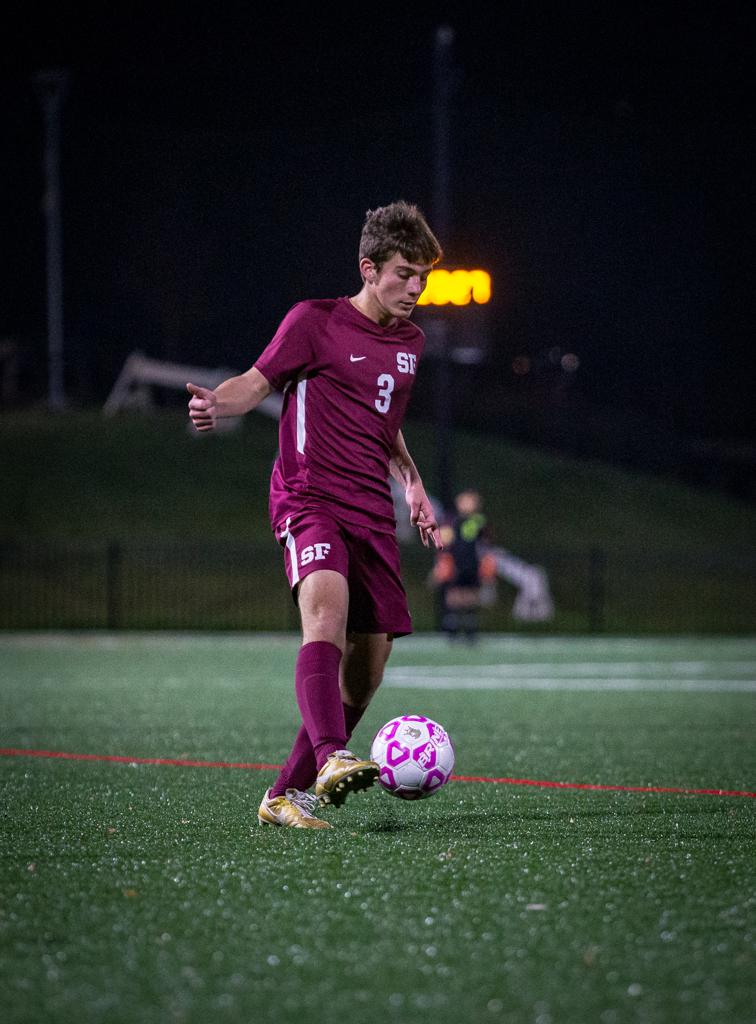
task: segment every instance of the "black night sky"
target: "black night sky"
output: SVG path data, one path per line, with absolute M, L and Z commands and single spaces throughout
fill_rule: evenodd
M 62 164 L 67 391 L 78 404 L 101 403 L 129 351 L 190 363 L 246 369 L 296 299 L 357 291 L 356 244 L 365 210 L 400 197 L 417 202 L 433 222 L 435 184 L 432 134 L 434 33 L 445 22 L 454 29 L 454 72 L 450 77 L 451 179 L 447 266 L 485 266 L 493 276 L 494 300 L 488 309 L 486 366 L 458 372 L 458 414 L 464 420 L 467 388 L 495 429 L 559 445 L 559 431 L 542 426 L 557 419 L 596 423 L 595 433 L 645 431 L 747 450 L 754 445 L 750 213 L 753 190 L 746 6 L 721 4 L 539 4 L 515 2 L 496 10 L 460 5 L 312 5 L 304 14 L 292 3 L 262 13 L 253 5 L 227 4 L 199 9 L 84 7 L 57 11 L 26 4 L 3 35 L 2 291 L 0 336 L 17 339 L 22 353 L 21 402 L 45 398 L 44 225 L 41 210 L 43 121 L 30 77 L 40 67 L 66 67 L 71 77 L 63 114 Z M 558 361 L 565 352 L 578 356 L 579 369 L 566 375 Z M 478 403 L 483 373 L 489 402 Z

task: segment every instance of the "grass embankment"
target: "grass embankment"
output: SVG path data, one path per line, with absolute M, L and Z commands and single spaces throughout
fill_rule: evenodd
M 94 411 L 53 416 L 39 413 L 4 414 L 0 419 L 0 461 L 6 469 L 6 485 L 0 493 L 0 516 L 5 537 L 64 539 L 224 539 L 238 541 L 268 537 L 267 488 L 270 466 L 276 451 L 277 423 L 261 415 L 248 416 L 237 431 L 201 436 L 190 433 L 183 413 L 122 414 L 109 419 Z M 517 446 L 496 438 L 459 433 L 453 438 L 457 481 L 480 488 L 498 541 L 513 551 L 554 547 L 600 547 L 609 552 L 631 547 L 662 554 L 751 546 L 754 539 L 753 509 L 731 498 L 606 465 Z M 404 428 L 408 443 L 430 491 L 436 490 L 435 434 L 432 425 L 411 422 Z
M 743 502 L 646 475 L 510 444 L 497 438 L 457 433 L 453 441 L 458 483 L 476 485 L 483 494 L 496 541 L 519 557 L 545 567 L 558 613 L 547 628 L 582 629 L 598 626 L 614 630 L 750 630 L 756 622 L 756 598 L 752 582 L 754 526 L 753 509 Z M 196 584 L 183 571 L 194 557 L 203 573 L 229 580 L 228 560 L 214 545 L 256 545 L 256 571 L 267 580 L 281 573 L 267 518 L 268 477 L 276 449 L 277 423 L 259 414 L 245 418 L 238 430 L 214 435 L 195 435 L 181 411 L 121 415 L 108 419 L 96 410 L 53 416 L 42 413 L 6 414 L 0 418 L 0 460 L 6 469 L 6 485 L 0 493 L 2 541 L 137 545 L 174 544 L 186 552 L 166 559 L 154 552 L 141 557 L 146 571 L 171 583 L 177 558 L 182 564 L 181 592 L 190 593 Z M 414 543 L 404 549 L 408 585 L 418 628 L 432 628 L 434 617 L 426 580 L 431 559 Z M 433 425 L 409 422 L 404 432 L 430 492 L 436 491 L 436 449 Z M 138 612 L 122 616 L 124 625 L 171 625 L 171 612 L 146 612 L 138 581 L 129 589 Z M 249 621 L 241 600 L 235 614 L 172 620 L 176 626 L 212 625 L 232 628 Z M 502 583 L 498 608 L 486 613 L 487 627 L 511 629 L 511 587 Z M 102 568 L 93 565 L 93 586 L 100 604 Z M 6 585 L 15 592 L 32 587 L 19 575 Z M 169 585 L 164 602 L 177 605 Z M 73 573 L 82 580 L 87 572 L 79 567 Z M 127 595 L 118 598 L 125 611 Z

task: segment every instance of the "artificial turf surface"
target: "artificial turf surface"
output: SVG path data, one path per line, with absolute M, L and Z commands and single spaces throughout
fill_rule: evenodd
M 0 990 L 3 1022 L 146 1022 L 500 1021 L 518 1024 L 756 1021 L 756 707 L 756 641 L 750 639 L 486 638 L 475 648 L 448 646 L 438 637 L 397 641 L 387 678 L 354 738 L 354 748 L 366 754 L 372 734 L 396 713 L 421 712 L 443 723 L 456 743 L 456 774 L 511 781 L 453 782 L 427 802 L 405 804 L 375 789 L 326 814 L 336 827 L 327 831 L 260 829 L 255 811 L 273 770 L 139 763 L 136 759 L 276 764 L 285 757 L 297 720 L 291 676 L 298 641 L 292 637 L 101 635 L 0 637 L 0 824 Z M 642 788 L 636 791 L 563 789 L 525 784 L 526 780 Z M 124 762 L 31 756 L 21 750 L 124 757 Z M 726 790 L 751 796 L 698 795 L 651 791 L 655 787 Z

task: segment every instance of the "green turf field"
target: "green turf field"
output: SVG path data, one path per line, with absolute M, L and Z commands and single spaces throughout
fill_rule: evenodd
M 456 781 L 422 804 L 403 804 L 376 788 L 327 813 L 333 831 L 259 829 L 255 811 L 272 769 L 143 763 L 138 759 L 267 764 L 283 759 L 297 720 L 291 676 L 298 641 L 288 636 L 6 635 L 0 638 L 0 821 L 0 1017 L 3 1022 L 160 1022 L 395 1022 L 575 1024 L 755 1022 L 756 1011 L 756 639 L 667 639 L 486 637 L 472 650 L 425 635 L 397 642 L 386 680 L 352 743 L 362 753 L 383 721 L 399 713 L 422 712 L 445 724 L 457 747 L 457 775 L 500 781 Z M 111 756 L 118 761 L 32 757 L 23 750 Z M 730 796 L 651 791 L 656 788 L 731 791 Z M 527 782 L 590 784 L 618 789 L 556 788 Z

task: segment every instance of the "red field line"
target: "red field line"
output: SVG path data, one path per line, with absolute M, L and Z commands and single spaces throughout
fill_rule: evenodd
M 452 775 L 451 780 L 461 782 L 596 791 L 663 793 L 692 796 L 705 796 L 736 797 L 756 799 L 756 792 L 712 788 L 702 789 L 679 787 L 617 785 L 568 782 L 505 777 Z M 249 770 L 278 770 L 281 765 L 257 762 L 234 762 L 198 760 L 182 758 L 152 758 L 121 755 L 104 755 L 18 748 L 0 748 L 0 756 L 11 757 L 27 757 L 84 761 L 112 762 L 130 764 L 161 765 L 184 767 L 239 769 Z
M 180 758 L 158 758 L 136 757 L 121 755 L 103 755 L 42 750 L 11 748 L 0 748 L 0 756 L 17 757 L 28 757 L 124 763 L 129 764 L 163 765 L 183 767 L 224 768 L 255 770 L 277 770 L 282 766 L 273 764 L 250 762 L 237 762 L 209 761 Z
M 643 786 L 597 784 L 499 777 L 467 776 L 452 776 L 452 780 L 459 781 L 536 787 L 598 791 L 636 792 L 649 793 L 668 793 L 680 795 L 701 796 L 711 795 L 717 796 L 742 797 L 756 799 L 756 792 L 718 789 L 702 789 L 679 787 Z

